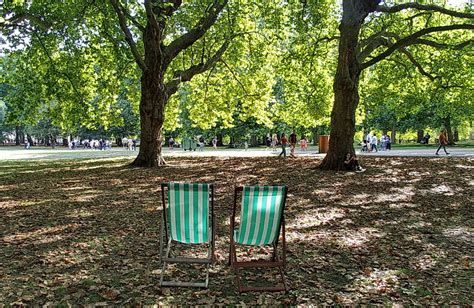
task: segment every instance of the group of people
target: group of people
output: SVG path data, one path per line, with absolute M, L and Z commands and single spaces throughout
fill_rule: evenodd
M 281 148 L 282 149 L 280 154 L 279 155 L 280 158 L 282 156 L 286 158 L 287 154 L 286 149 L 289 144 L 290 150 L 290 157 L 294 158 L 295 157 L 296 157 L 295 153 L 295 149 L 297 144 L 297 136 L 295 132 L 293 131 L 290 135 L 288 140 L 286 137 L 285 133 L 282 133 L 280 140 Z
M 70 141 L 69 143 L 69 147 L 70 149 L 74 149 L 78 147 L 78 144 L 82 144 L 83 149 L 103 150 L 110 149 L 112 146 L 111 142 L 108 140 L 101 139 L 97 140 L 93 139 L 92 140 L 86 139 L 81 142 L 79 142 L 75 140 Z
M 122 140 L 122 144 L 123 148 L 125 148 L 130 151 L 136 151 L 137 141 L 134 139 L 132 139 L 124 137 Z
M 365 137 L 362 143 L 362 146 L 361 151 L 364 152 L 378 152 L 379 139 L 375 133 L 372 135 L 370 131 Z M 385 134 L 384 133 L 380 139 L 380 149 L 383 151 L 387 150 L 391 150 L 391 140 L 389 136 Z

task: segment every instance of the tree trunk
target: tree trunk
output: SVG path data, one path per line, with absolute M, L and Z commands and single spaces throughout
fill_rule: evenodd
M 335 99 L 331 116 L 331 128 L 328 153 L 318 168 L 326 170 L 343 170 L 345 157 L 346 153 L 355 153 L 353 145 L 355 130 L 355 113 L 359 100 L 358 85 L 361 71 L 357 59 L 357 54 L 356 50 L 358 42 L 358 37 L 361 25 L 365 17 L 358 16 L 359 12 L 353 6 L 353 1 L 344 1 L 344 11 L 342 20 L 339 28 L 340 34 L 338 64 L 333 88 L 334 88 Z
M 258 137 L 256 135 L 252 135 L 250 139 L 250 143 L 252 147 L 257 147 L 258 145 Z
M 447 117 L 443 119 L 444 121 L 444 125 L 447 132 L 448 141 L 448 145 L 453 145 L 455 144 L 453 139 L 453 135 L 450 118 L 450 115 L 447 116 Z
M 162 136 L 161 131 L 165 117 L 165 107 L 168 100 L 168 97 L 164 83 L 164 74 L 166 70 L 166 66 L 164 62 L 162 48 L 162 42 L 163 38 L 162 33 L 163 29 L 154 28 L 149 22 L 145 29 L 143 38 L 145 53 L 145 66 L 142 70 L 141 85 L 140 116 L 140 124 L 141 128 L 139 152 L 137 158 L 133 161 L 131 165 L 137 167 L 154 167 L 166 164 L 162 154 Z
M 453 140 L 454 142 L 458 142 L 459 140 L 459 133 L 457 128 L 455 128 L 454 131 L 453 136 Z
M 164 121 L 164 112 L 167 100 L 168 99 L 164 90 L 163 78 L 159 78 L 159 74 L 143 74 L 141 83 L 140 122 L 141 128 L 139 154 L 132 164 L 132 166 L 139 167 L 154 167 L 166 164 L 162 154 L 162 138 L 161 131 Z
M 32 135 L 27 134 L 26 136 L 28 141 L 30 144 L 30 146 L 34 146 L 34 142 L 31 136 Z
M 15 126 L 15 145 L 17 145 L 17 146 L 21 144 L 20 138 L 21 130 L 20 126 L 16 125 L 18 126 Z
M 391 131 L 391 142 L 392 144 L 396 144 L 397 143 L 396 140 L 396 127 L 394 124 Z
M 417 130 L 417 143 L 419 143 L 423 140 L 424 136 L 424 132 L 421 128 L 421 130 Z

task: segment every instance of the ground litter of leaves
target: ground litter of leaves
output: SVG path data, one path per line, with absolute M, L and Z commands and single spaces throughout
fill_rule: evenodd
M 0 304 L 51 305 L 83 304 L 112 305 L 182 304 L 187 305 L 234 305 L 361 304 L 472 304 L 474 228 L 473 222 L 474 166 L 472 158 L 372 158 L 363 159 L 365 173 L 320 171 L 315 168 L 321 160 L 314 158 L 279 159 L 275 158 L 170 158 L 167 166 L 157 169 L 128 168 L 129 159 L 114 159 L 1 162 L 0 170 Z M 288 249 L 286 275 L 290 289 L 289 293 L 237 293 L 234 282 L 234 274 L 227 264 L 229 239 L 229 226 L 234 186 L 246 184 L 287 185 L 289 190 L 286 213 Z M 209 289 L 159 288 L 159 259 L 160 183 L 170 181 L 215 183 L 216 251 L 217 262 L 211 268 Z M 203 268 L 172 268 L 170 275 L 197 277 Z M 269 278 L 272 273 L 264 273 L 262 278 Z

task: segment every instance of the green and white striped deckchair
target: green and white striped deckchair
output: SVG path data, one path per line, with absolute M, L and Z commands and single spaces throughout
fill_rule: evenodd
M 162 238 L 160 242 L 160 256 L 162 263 L 162 269 L 160 279 L 160 286 L 179 286 L 208 287 L 209 265 L 212 263 L 214 251 L 213 185 L 204 183 L 183 183 L 171 182 L 162 184 L 163 217 L 161 230 Z M 206 265 L 206 282 L 194 282 L 164 281 L 163 276 L 168 263 L 197 263 Z M 173 241 L 185 244 L 208 244 L 208 254 L 207 258 L 198 258 L 180 257 L 170 258 L 170 250 Z M 166 251 L 163 255 L 163 249 L 166 241 Z M 166 188 L 168 191 L 167 195 L 165 192 Z
M 284 211 L 286 200 L 287 190 L 286 186 L 245 186 L 235 188 L 234 204 L 234 208 L 230 223 L 231 225 L 231 243 L 229 261 L 236 273 L 237 283 L 240 292 L 251 291 L 286 291 L 287 289 L 285 278 L 283 272 L 286 260 L 286 251 L 285 228 Z M 282 284 L 275 286 L 262 286 L 258 287 L 242 286 L 240 280 L 239 268 L 247 268 L 250 267 L 278 267 L 281 275 Z M 236 244 L 255 246 L 260 246 L 269 245 L 273 246 L 272 257 L 271 261 L 237 261 Z M 239 193 L 241 193 L 240 222 L 238 229 L 235 228 L 235 222 Z M 280 233 L 282 233 L 282 260 L 279 260 L 277 248 L 280 237 Z
M 273 244 L 278 235 L 281 223 L 286 188 L 282 186 L 244 186 L 243 188 L 240 221 L 240 228 L 234 232 L 234 242 L 245 245 L 266 245 Z

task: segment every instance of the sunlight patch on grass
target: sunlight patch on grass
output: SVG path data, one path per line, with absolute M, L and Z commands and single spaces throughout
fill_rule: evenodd
M 341 202 L 342 204 L 347 205 L 363 205 L 369 203 L 370 197 L 370 195 L 365 193 L 359 193 L 361 194 L 354 195 L 349 198 L 348 198 L 343 202 Z
M 51 237 L 60 232 L 63 232 L 67 230 L 66 234 L 67 233 L 71 232 L 80 226 L 77 224 L 68 224 L 64 225 L 60 225 L 51 227 L 45 227 L 37 229 L 33 231 L 17 233 L 12 235 L 4 236 L 3 239 L 5 242 L 12 243 L 17 243 L 21 242 L 25 240 L 33 240 L 38 241 L 43 240 L 47 237 Z
M 361 228 L 357 230 L 347 230 L 351 232 L 349 232 L 342 234 L 338 237 L 337 243 L 342 247 L 346 248 L 357 248 L 361 247 L 365 244 L 375 239 L 380 238 L 386 235 L 386 233 L 382 232 L 378 229 L 372 228 Z
M 436 194 L 442 194 L 450 196 L 454 195 L 456 193 L 454 192 L 458 192 L 464 190 L 459 188 L 455 189 L 454 189 L 447 185 L 443 184 L 442 185 L 436 186 L 430 189 L 429 191 Z
M 347 289 L 351 291 L 356 291 L 360 292 L 364 294 L 374 294 L 372 295 L 389 293 L 395 291 L 399 286 L 399 282 L 398 271 L 394 270 L 387 270 L 377 269 L 365 268 L 362 275 L 355 279 L 353 285 Z
M 412 208 L 416 208 L 420 206 L 420 204 L 405 202 L 399 202 L 395 203 L 389 204 L 389 208 L 394 209 Z
M 66 217 L 75 218 L 85 218 L 94 216 L 94 212 L 93 214 L 90 210 L 80 209 L 73 209 L 70 214 L 66 215 Z
M 454 166 L 457 168 L 464 169 L 474 169 L 474 166 L 470 165 L 472 166 L 458 164 Z
M 474 228 L 466 227 L 459 227 L 455 228 L 449 228 L 443 231 L 443 235 L 448 238 L 459 241 L 459 240 L 468 242 L 473 243 L 474 243 Z
M 293 227 L 299 229 L 303 229 L 312 227 L 328 223 L 337 219 L 343 218 L 345 215 L 345 211 L 341 209 L 333 208 L 325 209 L 311 209 L 297 215 L 293 220 L 297 224 L 289 225 L 289 227 Z

